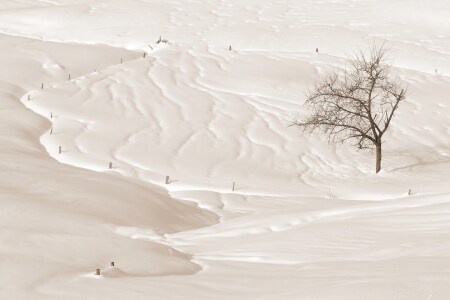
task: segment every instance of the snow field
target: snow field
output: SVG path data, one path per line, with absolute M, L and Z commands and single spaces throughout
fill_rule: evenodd
M 5 1 L 0 6 L 1 57 L 0 92 L 2 96 L 0 138 L 2 142 L 0 188 L 2 203 L 0 257 L 1 298 L 32 299 L 274 299 L 444 299 L 448 293 L 449 175 L 449 104 L 448 4 L 443 0 L 425 4 L 421 1 L 275 1 L 267 4 L 259 1 L 120 1 Z M 375 175 L 372 154 L 337 145 L 328 146 L 322 136 L 303 136 L 294 128 L 286 127 L 294 116 L 303 112 L 304 91 L 319 75 L 346 64 L 345 56 L 372 42 L 386 42 L 392 48 L 393 72 L 408 85 L 410 96 L 400 108 L 385 141 L 381 174 Z M 169 40 L 168 44 L 154 44 L 159 35 Z M 102 276 L 92 275 L 97 267 L 102 269 Z M 164 186 L 165 175 L 170 175 L 171 183 Z M 232 182 L 236 182 L 236 191 L 231 191 Z M 117 267 L 108 267 L 111 260 Z

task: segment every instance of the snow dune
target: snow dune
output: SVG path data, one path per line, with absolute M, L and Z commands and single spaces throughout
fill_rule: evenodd
M 420 181 L 412 182 L 411 175 L 421 173 L 427 163 L 436 162 L 433 173 L 445 174 L 449 164 L 447 130 L 450 121 L 444 117 L 436 127 L 428 122 L 437 110 L 444 114 L 448 80 L 435 75 L 417 74 L 407 70 L 398 70 L 399 74 L 410 87 L 411 97 L 399 113 L 385 145 L 384 175 L 380 176 L 373 175 L 373 161 L 370 153 L 355 154 L 353 149 L 328 147 L 320 137 L 301 137 L 295 128 L 286 128 L 296 111 L 301 111 L 300 100 L 309 80 L 319 73 L 324 60 L 311 55 L 288 56 L 258 53 L 201 52 L 168 46 L 153 52 L 151 58 L 140 58 L 76 80 L 59 82 L 49 89 L 31 91 L 32 101 L 23 100 L 28 107 L 44 116 L 54 115 L 52 136 L 48 131 L 41 139 L 48 152 L 63 162 L 99 171 L 106 169 L 108 160 L 112 162 L 118 173 L 161 184 L 166 173 L 174 179 L 172 189 L 202 189 L 220 191 L 229 191 L 234 180 L 237 184 L 237 192 L 279 195 L 328 195 L 330 187 L 340 197 L 378 199 L 395 198 L 405 194 L 411 188 L 422 193 L 431 193 L 442 187 L 433 176 L 421 176 Z M 421 102 L 426 97 L 432 97 L 424 108 Z M 417 116 L 413 125 L 408 124 L 412 115 Z M 64 149 L 63 155 L 58 155 L 58 144 Z M 435 90 L 432 94 L 425 95 L 423 90 Z
M 450 7 L 445 1 L 311 1 L 212 1 L 132 1 L 4 0 L 0 5 L 0 52 L 1 134 L 0 185 L 2 230 L 0 234 L 0 298 L 29 299 L 342 299 L 445 299 L 449 292 L 449 217 L 450 82 L 449 23 L 446 13 Z M 409 97 L 399 110 L 384 144 L 383 172 L 375 176 L 373 155 L 340 145 L 327 145 L 322 136 L 302 136 L 296 129 L 287 127 L 292 118 L 303 112 L 304 91 L 319 75 L 346 64 L 346 55 L 373 42 L 384 42 L 392 48 L 393 72 L 409 86 Z M 170 43 L 155 44 L 160 35 Z M 101 267 L 102 276 L 93 275 Z M 169 174 L 170 184 L 163 184 Z
M 138 241 L 116 234 L 118 226 L 149 228 L 155 234 L 161 234 L 194 228 L 216 222 L 215 215 L 199 209 L 190 203 L 174 202 L 164 190 L 144 184 L 133 179 L 120 177 L 113 174 L 99 173 L 62 164 L 51 158 L 39 142 L 39 137 L 50 125 L 49 121 L 24 108 L 17 99 L 42 82 L 46 86 L 64 79 L 68 70 L 76 75 L 90 72 L 90 67 L 104 68 L 121 58 L 132 59 L 141 54 L 103 46 L 67 45 L 7 36 L 2 36 L 2 66 L 11 72 L 2 72 L 2 118 L 2 157 L 1 161 L 2 227 L 1 242 L 2 262 L 1 275 L 3 282 L 1 292 L 2 298 L 34 298 L 39 296 L 42 283 L 63 277 L 67 279 L 82 277 L 113 261 L 127 261 L 128 272 L 137 276 L 146 276 L 170 274 L 190 274 L 198 271 L 200 266 L 190 261 L 190 255 L 182 253 L 159 243 Z M 74 59 L 81 53 L 82 57 L 78 62 Z M 33 95 L 30 101 L 36 101 Z

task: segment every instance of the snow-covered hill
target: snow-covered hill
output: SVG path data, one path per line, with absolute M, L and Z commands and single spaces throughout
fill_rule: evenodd
M 449 4 L 445 1 L 281 1 L 214 1 L 36 0 L 5 0 L 0 3 L 0 125 L 1 136 L 0 171 L 1 230 L 0 235 L 0 299 L 410 299 L 445 299 L 450 292 L 449 262 L 450 206 L 450 102 L 450 37 Z M 349 55 L 374 43 L 383 43 L 391 48 L 392 70 L 409 88 L 409 96 L 397 113 L 384 144 L 382 172 L 375 176 L 373 155 L 342 145 L 328 145 L 320 135 L 305 136 L 288 125 L 295 116 L 305 113 L 303 106 L 305 88 L 333 68 L 345 66 Z M 156 43 L 160 36 L 169 43 Z M 93 274 L 100 267 L 102 276 Z

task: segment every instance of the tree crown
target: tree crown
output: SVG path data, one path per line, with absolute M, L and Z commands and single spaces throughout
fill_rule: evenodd
M 381 147 L 382 137 L 386 132 L 401 101 L 405 100 L 406 88 L 390 76 L 390 67 L 386 61 L 388 50 L 383 46 L 379 47 L 373 46 L 367 54 L 361 51 L 351 59 L 350 69 L 336 70 L 316 81 L 313 87 L 308 90 L 305 104 L 311 113 L 308 117 L 301 120 L 294 120 L 291 125 L 299 127 L 307 132 L 318 132 L 327 135 L 330 142 L 341 142 L 350 141 L 360 149 L 368 148 Z

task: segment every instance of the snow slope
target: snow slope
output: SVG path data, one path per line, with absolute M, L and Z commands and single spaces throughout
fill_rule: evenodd
M 301 299 L 445 299 L 450 291 L 449 263 L 450 205 L 449 115 L 450 69 L 448 5 L 445 1 L 300 1 L 187 1 L 134 1 L 4 0 L 0 5 L 0 57 L 1 127 L 0 191 L 2 207 L 0 246 L 0 298 L 11 299 Z M 287 126 L 294 116 L 303 112 L 304 91 L 319 75 L 346 64 L 345 56 L 372 43 L 386 42 L 391 49 L 393 73 L 409 86 L 409 98 L 400 108 L 384 144 L 382 172 L 375 176 L 373 155 L 340 145 L 327 145 L 322 136 L 305 136 Z M 160 35 L 170 43 L 155 44 Z M 102 277 L 93 275 L 96 268 L 102 268 Z M 170 184 L 164 185 L 165 175 L 170 175 Z M 116 267 L 108 267 L 110 261 L 116 261 Z

